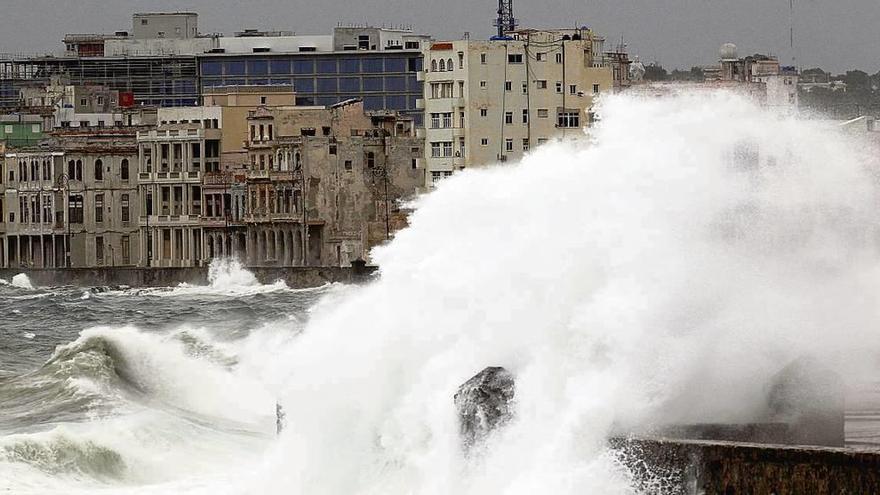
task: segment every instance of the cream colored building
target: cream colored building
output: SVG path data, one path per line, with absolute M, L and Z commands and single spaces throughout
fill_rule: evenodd
M 532 148 L 556 137 L 583 136 L 583 130 L 592 120 L 591 108 L 596 97 L 615 88 L 615 74 L 621 73 L 603 52 L 604 40 L 588 29 L 540 30 L 524 30 L 511 33 L 503 39 L 435 42 L 424 51 L 424 98 L 427 177 L 428 185 L 464 168 L 518 160 Z

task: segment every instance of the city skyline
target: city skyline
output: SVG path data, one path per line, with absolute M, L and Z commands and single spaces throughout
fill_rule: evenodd
M 329 0 L 316 7 L 301 1 L 287 3 L 271 0 L 250 3 L 246 8 L 229 0 L 192 0 L 188 1 L 142 0 L 132 2 L 83 0 L 68 8 L 73 2 L 51 2 L 47 0 L 10 0 L 0 23 L 0 52 L 21 53 L 61 51 L 61 37 L 68 33 L 107 32 L 130 29 L 130 14 L 139 11 L 194 11 L 200 13 L 200 28 L 204 33 L 219 32 L 229 34 L 247 28 L 291 30 L 301 34 L 325 34 L 339 23 L 367 23 L 375 25 L 410 25 L 415 31 L 432 35 L 439 39 L 457 39 L 469 31 L 474 38 L 486 38 L 492 34 L 491 20 L 494 15 L 494 2 L 454 0 L 442 3 L 381 2 L 373 0 L 353 5 L 337 0 Z M 732 5 L 716 1 L 670 0 L 661 5 L 645 0 L 623 2 L 560 0 L 538 3 L 521 1 L 515 2 L 516 15 L 525 27 L 550 27 L 589 26 L 607 38 L 609 50 L 624 40 L 631 55 L 647 63 L 655 60 L 670 69 L 709 64 L 716 62 L 718 47 L 725 42 L 737 43 L 742 54 L 761 52 L 779 56 L 781 63 L 792 63 L 793 53 L 789 46 L 789 2 L 745 0 Z M 880 4 L 866 0 L 846 0 L 832 5 L 822 2 L 796 2 L 795 21 L 795 52 L 801 68 L 820 67 L 835 72 L 857 68 L 873 73 L 880 69 L 880 62 L 873 53 L 874 34 L 872 26 L 880 22 Z M 837 35 L 845 29 L 846 39 L 841 42 Z

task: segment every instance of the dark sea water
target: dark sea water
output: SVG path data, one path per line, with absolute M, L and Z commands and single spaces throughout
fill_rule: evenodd
M 345 289 L 339 286 L 293 291 L 281 283 L 260 286 L 247 271 L 228 265 L 214 271 L 211 286 L 138 289 L 119 287 L 32 287 L 24 277 L 0 282 L 0 493 L 91 493 L 102 489 L 110 493 L 144 490 L 169 494 L 208 477 L 215 492 L 225 469 L 257 459 L 275 441 L 276 418 L 273 385 L 261 377 L 272 347 L 295 338 L 307 319 L 309 311 L 323 295 Z

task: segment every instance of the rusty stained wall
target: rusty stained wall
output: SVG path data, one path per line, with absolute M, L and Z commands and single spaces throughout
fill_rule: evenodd
M 400 208 L 401 201 L 413 198 L 424 179 L 424 171 L 415 160 L 423 151 L 423 141 L 415 137 L 386 137 L 338 136 L 332 145 L 327 137 L 304 138 L 303 143 L 303 163 L 310 179 L 307 197 L 310 219 L 324 221 L 322 257 L 326 265 L 345 266 L 357 258 L 368 259 L 369 250 L 386 240 L 385 212 L 387 179 L 387 202 L 390 212 L 389 223 L 391 235 L 406 224 L 406 212 Z M 373 153 L 373 163 L 369 162 L 369 153 Z M 335 147 L 336 154 L 330 154 L 331 146 Z

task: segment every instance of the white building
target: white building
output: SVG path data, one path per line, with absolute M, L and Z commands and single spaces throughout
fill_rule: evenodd
M 424 95 L 426 158 L 429 184 L 462 169 L 519 159 L 529 150 L 555 137 L 584 136 L 583 129 L 592 121 L 591 108 L 596 97 L 614 89 L 614 74 L 626 75 L 627 70 L 616 70 L 603 51 L 603 39 L 588 30 L 516 31 L 502 39 L 435 42 L 424 50 Z

